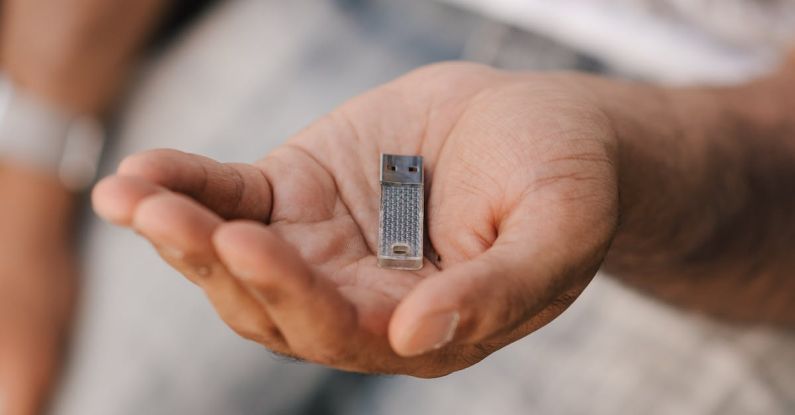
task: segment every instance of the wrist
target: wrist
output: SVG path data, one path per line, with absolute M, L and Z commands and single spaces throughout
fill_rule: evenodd
M 675 259 L 685 258 L 700 250 L 713 237 L 727 215 L 742 208 L 742 193 L 733 194 L 727 189 L 737 186 L 738 175 L 732 169 L 741 163 L 742 147 L 732 127 L 737 120 L 732 119 L 717 90 L 692 88 L 668 88 L 638 83 L 612 81 L 599 79 L 595 88 L 598 103 L 610 121 L 615 135 L 619 193 L 619 224 L 607 263 L 609 269 L 633 271 L 655 269 Z
M 4 201 L 0 205 L 0 213 L 5 217 L 0 220 L 3 224 L 4 232 L 29 235 L 31 240 L 35 240 L 39 243 L 53 243 L 60 245 L 68 239 L 72 231 L 74 214 L 77 201 L 76 195 L 64 186 L 58 178 L 24 166 L 6 162 L 0 162 L 0 200 Z
M 29 91 L 19 87 L 6 79 L 0 78 L 0 160 L 17 163 L 60 178 L 64 185 L 74 190 L 82 190 L 93 181 L 101 153 L 104 131 L 97 120 L 72 112 L 65 108 L 52 105 Z
M 611 83 L 611 87 L 602 87 L 604 109 L 612 121 L 618 143 L 618 161 L 621 220 L 607 263 L 608 270 L 619 273 L 724 275 L 753 273 L 762 257 L 772 263 L 777 255 L 786 255 L 781 246 L 765 245 L 761 241 L 781 241 L 782 227 L 790 226 L 795 202 L 789 197 L 791 181 L 795 176 L 795 145 L 792 139 L 795 118 L 789 112 L 795 107 L 792 78 L 775 75 L 764 79 L 733 87 L 666 88 L 634 84 Z
M 737 87 L 658 89 L 659 99 L 651 99 L 652 93 L 636 91 L 635 102 L 657 102 L 648 106 L 657 110 L 651 112 L 643 105 L 612 105 L 620 151 L 619 159 L 621 206 L 621 223 L 605 263 L 606 270 L 630 283 L 673 303 L 732 320 L 792 324 L 793 282 L 791 275 L 795 262 L 791 253 L 795 232 L 795 199 L 791 188 L 795 178 L 795 145 L 792 134 L 795 124 L 791 115 L 793 91 L 791 79 L 774 76 Z

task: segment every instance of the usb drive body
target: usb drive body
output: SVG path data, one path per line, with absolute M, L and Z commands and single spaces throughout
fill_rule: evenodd
M 419 156 L 407 156 L 382 154 L 380 179 L 381 189 L 379 216 L 378 265 L 384 268 L 411 270 L 417 270 L 423 267 L 424 194 L 423 158 Z

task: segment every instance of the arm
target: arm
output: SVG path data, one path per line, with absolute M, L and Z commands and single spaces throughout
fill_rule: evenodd
M 17 84 L 51 103 L 78 114 L 102 115 L 110 108 L 125 82 L 138 51 L 170 2 L 151 0 L 110 2 L 101 0 L 78 0 L 62 1 L 40 0 L 4 0 L 2 15 L 2 44 L 0 48 L 0 61 L 2 68 Z
M 721 88 L 676 88 L 670 89 L 597 83 L 597 93 L 603 94 L 602 102 L 613 121 L 619 142 L 619 158 L 621 214 L 618 230 L 605 264 L 606 270 L 653 294 L 677 304 L 729 319 L 791 324 L 795 323 L 795 258 L 792 249 L 795 242 L 795 72 L 787 65 L 775 74 L 741 86 Z
M 77 197 L 49 172 L 42 172 L 0 153 L 0 413 L 11 415 L 33 415 L 42 411 L 57 375 L 78 291 L 78 282 L 73 249 L 73 226 Z M 107 114 L 127 74 L 130 64 L 164 2 L 151 0 L 112 2 L 100 0 L 5 0 L 0 3 L 0 69 L 20 90 L 69 114 L 100 116 Z M 63 137 L 44 137 L 58 140 Z

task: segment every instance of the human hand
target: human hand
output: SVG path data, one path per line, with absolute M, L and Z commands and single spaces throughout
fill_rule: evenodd
M 46 403 L 52 385 L 57 376 L 61 356 L 68 331 L 77 285 L 76 273 L 69 238 L 71 221 L 72 197 L 53 179 L 18 169 L 0 165 L 0 412 L 4 415 L 32 415 L 40 413 Z
M 462 369 L 550 322 L 577 297 L 597 271 L 614 234 L 618 212 L 615 138 L 608 119 L 589 90 L 587 77 L 569 74 L 544 75 L 512 74 L 470 64 L 443 64 L 421 69 L 353 100 L 322 119 L 255 164 L 221 164 L 202 157 L 165 149 L 132 156 L 122 163 L 117 174 L 96 186 L 93 196 L 96 212 L 110 221 L 135 229 L 155 245 L 165 260 L 203 288 L 221 317 L 239 334 L 283 354 L 347 370 L 434 377 Z M 437 255 L 416 273 L 378 268 L 374 254 L 378 236 L 379 164 L 381 153 L 422 155 L 426 168 L 427 234 Z

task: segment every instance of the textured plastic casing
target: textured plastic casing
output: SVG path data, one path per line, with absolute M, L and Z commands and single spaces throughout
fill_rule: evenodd
M 381 193 L 379 215 L 378 266 L 385 268 L 409 270 L 417 270 L 423 267 L 424 191 L 423 159 L 419 156 L 408 156 L 381 154 Z

